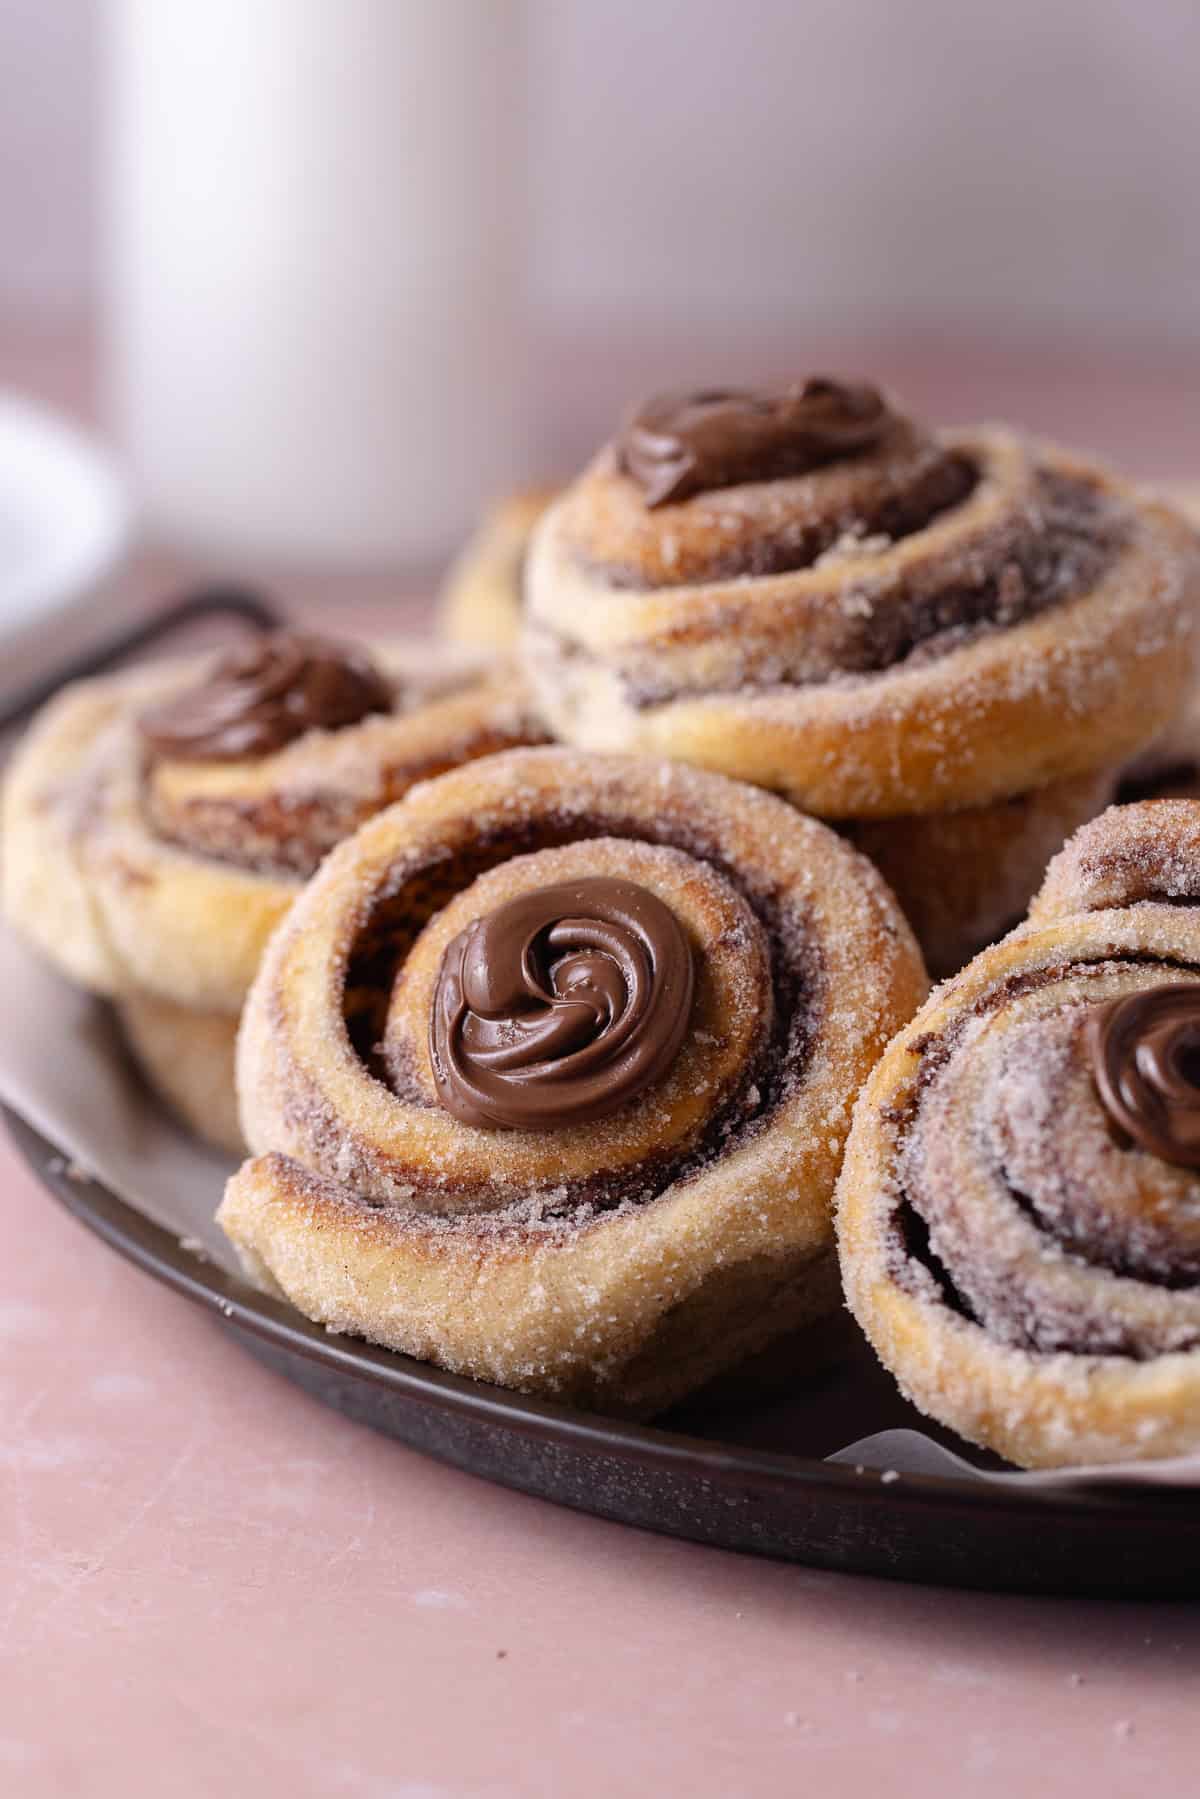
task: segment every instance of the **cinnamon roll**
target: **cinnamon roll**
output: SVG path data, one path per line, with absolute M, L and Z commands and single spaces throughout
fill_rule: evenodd
M 944 831 L 923 821 L 993 807 L 999 843 L 1021 911 L 1044 864 L 1050 816 L 1078 825 L 1083 793 L 1153 739 L 1180 709 L 1192 679 L 1200 595 L 1196 540 L 1176 516 L 1088 462 L 996 429 L 936 433 L 896 410 L 873 389 L 820 379 L 764 392 L 718 390 L 652 400 L 547 513 L 529 548 L 524 649 L 544 715 L 558 736 L 582 747 L 664 753 L 775 789 L 829 822 L 873 821 L 875 843 L 923 868 L 930 909 L 942 916 L 957 887 L 957 844 L 980 839 L 978 815 Z M 946 967 L 1006 918 L 979 918 L 969 904 L 951 918 L 944 942 L 922 930 L 930 961 Z M 1018 856 L 1012 802 L 1032 820 L 1025 858 Z
M 1166 801 L 1112 809 L 1078 833 L 1051 866 L 1028 922 L 938 990 L 882 1057 L 858 1102 L 837 1198 L 839 1253 L 848 1303 L 881 1358 L 916 1405 L 968 1438 L 1028 1467 L 1111 1463 L 1182 1454 L 1200 1447 L 1200 921 L 1200 803 Z
M 542 738 L 518 676 L 509 668 L 413 642 L 373 651 L 294 633 L 276 633 L 223 654 L 123 672 L 70 686 L 46 707 L 14 756 L 3 794 L 3 905 L 11 922 L 74 981 L 106 995 L 153 1002 L 186 1013 L 226 1016 L 226 1043 L 215 1025 L 206 1033 L 215 1050 L 200 1092 L 229 1064 L 228 1038 L 268 936 L 324 854 L 363 819 L 399 798 L 412 783 L 474 757 Z M 135 1051 L 151 1041 L 144 1030 L 134 1029 Z M 152 1052 L 147 1072 L 164 1085 Z
M 652 1413 L 784 1330 L 836 1303 L 829 1207 L 853 1095 L 892 1029 L 912 1012 L 925 987 L 920 957 L 893 899 L 869 863 L 829 831 L 768 794 L 666 762 L 533 748 L 482 760 L 419 787 L 332 852 L 272 941 L 249 998 L 238 1046 L 243 1127 L 255 1156 L 230 1181 L 218 1217 L 252 1277 L 315 1320 L 475 1377 L 612 1410 Z
M 523 604 L 522 596 L 525 559 L 532 531 L 558 490 L 541 486 L 518 491 L 494 503 L 449 569 L 440 596 L 440 622 L 443 635 L 459 643 L 510 651 L 520 635 Z

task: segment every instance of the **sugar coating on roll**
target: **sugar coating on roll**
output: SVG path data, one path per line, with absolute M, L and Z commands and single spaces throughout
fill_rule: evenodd
M 935 433 L 872 390 L 823 379 L 762 391 L 717 390 L 660 397 L 643 408 L 543 518 L 528 553 L 524 650 L 544 713 L 559 737 L 583 747 L 662 752 L 776 789 L 825 819 L 879 819 L 981 806 L 1117 764 L 1149 742 L 1177 713 L 1192 679 L 1197 627 L 1197 539 L 1179 517 L 1092 462 L 996 428 Z
M 1200 803 L 1160 802 L 1112 809 L 1081 830 L 1053 862 L 1028 922 L 938 990 L 885 1054 L 860 1096 L 839 1188 L 839 1252 L 848 1303 L 881 1357 L 913 1401 L 940 1421 L 1026 1467 L 1096 1464 L 1184 1454 L 1200 1448 L 1200 921 Z
M 652 1412 L 833 1301 L 830 1203 L 853 1095 L 890 1032 L 913 1009 L 926 985 L 919 955 L 897 907 L 871 865 L 825 828 L 761 791 L 665 762 L 543 749 L 490 757 L 417 788 L 332 853 L 273 941 L 247 1004 L 238 1054 L 243 1123 L 254 1157 L 230 1183 L 218 1217 L 255 1277 L 317 1320 L 480 1378 L 628 1412 Z
M 410 785 L 470 757 L 542 738 L 520 678 L 511 667 L 415 641 L 372 649 L 289 631 L 250 640 L 232 650 L 73 684 L 48 704 L 18 748 L 4 785 L 4 908 L 11 922 L 72 979 L 105 994 L 138 993 L 202 1011 L 238 1012 L 269 934 L 326 852 L 366 817 L 401 796 Z

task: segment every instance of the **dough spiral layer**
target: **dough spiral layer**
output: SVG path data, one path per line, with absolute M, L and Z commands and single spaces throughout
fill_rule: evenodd
M 195 658 L 73 684 L 46 707 L 17 751 L 4 792 L 4 902 L 7 916 L 46 956 L 80 984 L 106 994 L 142 993 L 182 1007 L 237 1014 L 269 934 L 326 852 L 366 817 L 400 797 L 412 783 L 474 756 L 542 738 L 515 673 L 412 642 L 368 653 L 347 647 L 348 673 L 331 666 L 335 646 L 325 646 L 326 663 L 259 643 L 219 659 Z
M 938 991 L 884 1055 L 860 1097 L 839 1189 L 839 1250 L 848 1303 L 883 1360 L 916 1404 L 963 1435 L 1029 1467 L 1098 1463 L 1186 1453 L 1200 1444 L 1200 1008 L 1200 804 L 1160 802 L 1112 809 L 1077 835 L 1052 866 L 1028 922 Z
M 821 826 L 764 793 L 668 763 L 541 749 L 490 757 L 419 787 L 333 852 L 272 942 L 247 1006 L 238 1055 L 245 1135 L 257 1154 L 230 1183 L 218 1217 L 254 1276 L 318 1320 L 482 1379 L 638 1413 L 656 1409 L 832 1301 L 830 1200 L 853 1094 L 889 1033 L 915 1006 L 925 983 L 919 957 L 892 898 L 867 862 Z M 484 978 L 463 983 L 502 1036 L 477 1035 L 474 1046 L 524 1057 L 523 1027 L 542 1033 L 541 1098 L 583 1047 L 601 1046 L 607 1072 L 646 1041 L 649 1061 L 598 1117 L 591 1085 L 533 1116 L 468 1123 L 439 1098 L 437 1006 L 447 999 L 456 1018 L 465 950 L 492 932 Z M 547 1015 L 578 982 L 586 992 L 572 1019 Z
M 886 408 L 866 438 L 849 402 L 843 408 L 858 437 L 825 443 L 822 460 L 779 474 L 779 397 L 742 396 L 743 410 L 772 406 L 761 473 L 748 455 L 745 416 L 716 446 L 694 418 L 730 405 L 719 392 L 675 400 L 679 454 L 700 458 L 713 485 L 674 501 L 634 479 L 630 436 L 604 451 L 541 522 L 528 555 L 525 651 L 544 713 L 558 736 L 583 747 L 664 753 L 772 788 L 827 820 L 880 819 L 982 806 L 1119 763 L 1169 723 L 1190 684 L 1198 611 L 1196 541 L 1181 520 L 1090 463 L 995 429 L 937 434 Z

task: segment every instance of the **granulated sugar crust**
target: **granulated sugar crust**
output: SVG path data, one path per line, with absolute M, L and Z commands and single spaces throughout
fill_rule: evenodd
M 849 1307 L 908 1396 L 932 1416 L 1023 1466 L 1044 1467 L 1137 1460 L 1188 1453 L 1200 1442 L 1200 1180 L 1114 1134 L 1092 1078 L 1085 1024 L 1100 1004 L 1152 985 L 1200 979 L 1200 926 L 1194 908 L 1200 804 L 1162 803 L 1113 810 L 1080 832 L 1052 866 L 1031 920 L 937 991 L 885 1054 L 860 1096 L 838 1193 L 839 1253 Z
M 219 1218 L 253 1271 L 321 1321 L 488 1379 L 641 1412 L 662 1404 L 830 1298 L 830 1203 L 854 1092 L 888 1037 L 918 1001 L 925 978 L 909 931 L 875 870 L 829 831 L 770 796 L 673 763 L 551 750 L 511 751 L 421 786 L 330 856 L 270 947 L 244 1016 L 238 1063 L 246 1136 L 259 1155 L 231 1181 Z M 437 1105 L 421 1035 L 442 935 L 502 897 L 585 871 L 636 877 L 672 906 L 693 940 L 699 976 L 691 1029 L 673 1071 L 612 1119 L 549 1132 L 477 1131 Z M 357 1025 L 372 1016 L 370 986 L 379 988 L 393 1074 L 381 1069 Z

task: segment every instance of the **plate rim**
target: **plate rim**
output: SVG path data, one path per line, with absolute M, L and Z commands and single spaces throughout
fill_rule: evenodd
M 372 1382 L 414 1401 L 466 1414 L 478 1422 L 496 1422 L 527 1437 L 623 1457 L 639 1464 L 690 1469 L 700 1476 L 738 1477 L 756 1488 L 841 1491 L 888 1509 L 971 1507 L 976 1511 L 1027 1516 L 1033 1507 L 1061 1519 L 1166 1515 L 1184 1503 L 1195 1504 L 1195 1489 L 1146 1486 L 1016 1487 L 950 1476 L 904 1473 L 901 1478 L 884 1482 L 883 1470 L 772 1450 L 762 1450 L 585 1411 L 461 1376 L 358 1339 L 331 1332 L 303 1317 L 289 1302 L 262 1293 L 146 1216 L 102 1182 L 78 1169 L 43 1134 L 8 1106 L 0 1106 L 0 1116 L 15 1150 L 41 1186 L 116 1253 L 231 1328 L 255 1336 L 275 1348 L 321 1364 L 327 1372 Z

